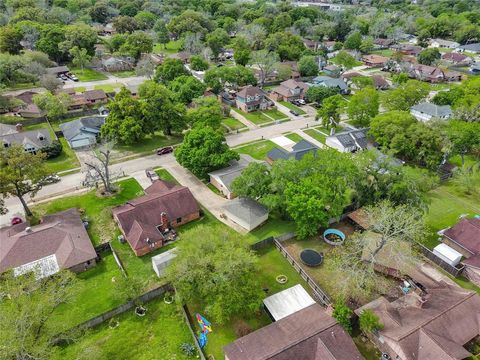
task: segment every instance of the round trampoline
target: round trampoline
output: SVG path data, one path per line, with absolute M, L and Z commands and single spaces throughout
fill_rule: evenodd
M 319 266 L 323 261 L 323 254 L 320 253 L 315 250 L 311 249 L 306 249 L 301 252 L 300 257 L 301 261 L 306 265 L 312 267 Z
M 341 231 L 337 229 L 327 229 L 323 234 L 324 241 L 329 244 L 333 246 L 338 246 L 343 244 L 346 238 L 345 234 Z

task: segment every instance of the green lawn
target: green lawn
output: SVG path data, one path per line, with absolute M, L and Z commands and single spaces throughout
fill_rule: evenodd
M 62 145 L 62 151 L 60 155 L 54 158 L 46 160 L 46 164 L 48 169 L 52 172 L 56 173 L 80 167 L 80 164 L 73 150 L 69 146 L 65 138 L 58 138 Z
M 70 69 L 71 73 L 72 73 L 78 77 L 79 81 L 93 81 L 106 80 L 109 78 L 104 74 L 93 69 L 85 68 L 82 73 L 82 71 L 80 68 L 76 68 L 70 67 Z
M 319 126 L 314 128 L 317 129 L 323 132 L 323 133 L 330 134 L 330 128 L 324 127 L 326 126 Z M 335 128 L 335 132 L 337 133 L 342 131 L 344 128 L 342 126 L 338 125 Z
M 111 208 L 124 203 L 128 200 L 135 198 L 144 193 L 141 187 L 134 178 L 118 182 L 119 192 L 115 195 L 110 197 L 100 198 L 96 194 L 94 189 L 84 194 L 56 199 L 49 202 L 36 205 L 32 210 L 37 217 L 47 214 L 51 214 L 71 208 L 77 208 L 85 210 L 85 215 L 89 220 L 89 226 L 87 230 L 94 245 L 110 241 L 113 237 L 117 228 L 112 217 Z
M 174 54 L 179 52 L 181 48 L 182 44 L 182 40 L 177 40 L 175 41 L 171 41 L 165 45 L 157 43 L 155 45 L 153 49 L 153 53 L 157 53 Z
M 296 111 L 299 115 L 303 115 L 307 113 L 299 107 L 289 102 L 285 101 L 282 101 L 279 103 L 290 109 Z
M 387 57 L 391 57 L 394 53 L 396 51 L 389 49 L 383 49 L 379 50 L 375 50 L 371 52 L 371 54 L 375 54 Z
M 75 91 L 78 93 L 82 93 L 86 91 L 86 87 L 81 86 L 79 87 L 75 87 Z
M 296 133 L 290 133 L 292 134 L 284 135 L 288 138 L 296 143 L 297 143 L 302 140 L 304 140 L 305 139 L 298 134 Z
M 314 129 L 309 129 L 307 130 L 303 130 L 303 132 L 320 142 L 324 144 L 325 144 L 326 140 L 326 136 L 319 132 Z
M 276 109 L 268 109 L 270 110 L 266 110 L 262 111 L 262 113 L 267 115 L 276 120 L 288 119 L 288 116 Z
M 246 126 L 238 120 L 234 118 L 230 117 L 229 117 L 222 120 L 222 124 L 225 125 L 232 130 L 237 130 L 245 128 Z
M 123 71 L 111 72 L 110 74 L 116 77 L 123 78 L 132 77 L 136 75 L 135 70 L 125 70 L 127 71 Z
M 178 184 L 179 184 L 177 180 L 165 169 L 161 168 L 155 170 L 156 174 L 163 180 Z
M 480 214 L 480 196 L 476 195 L 467 196 L 462 192 L 458 190 L 454 184 L 448 182 L 431 191 L 428 196 L 430 202 L 426 218 L 426 223 L 428 231 L 428 235 L 423 243 L 427 247 L 432 248 L 439 244 L 437 232 L 453 225 L 459 220 L 460 215 L 467 215 L 472 216 L 476 214 Z
M 258 125 L 266 123 L 272 122 L 273 120 L 264 115 L 260 112 L 256 111 L 248 113 L 247 113 L 239 109 L 233 108 L 232 109 L 243 116 L 248 120 Z
M 192 358 L 184 355 L 180 348 L 182 343 L 189 343 L 193 345 L 192 337 L 177 304 L 164 304 L 162 296 L 145 304 L 148 313 L 143 317 L 134 316 L 133 310 L 128 311 L 115 318 L 118 322 L 118 327 L 112 329 L 107 322 L 87 332 L 77 343 L 58 349 L 53 359 L 73 359 L 88 358 L 101 360 L 114 359 L 130 360 L 145 359 L 175 359 L 179 360 Z
M 247 154 L 258 160 L 265 160 L 267 153 L 278 146 L 269 140 L 264 140 L 259 142 L 258 142 L 237 148 L 235 150 L 240 153 Z
M 162 132 L 158 132 L 153 135 L 149 135 L 147 136 L 137 144 L 129 145 L 115 145 L 115 151 L 121 156 L 126 156 L 134 154 L 141 154 L 151 152 L 159 148 L 166 146 L 178 144 L 182 142 L 183 136 L 179 135 L 165 136 Z
M 96 90 L 102 90 L 106 92 L 115 92 L 115 90 L 120 88 L 124 85 L 120 84 L 103 84 L 101 85 L 95 85 L 94 88 Z
M 334 58 L 330 59 L 331 62 L 336 65 L 342 65 L 338 63 L 338 60 L 336 56 Z M 360 66 L 364 64 L 360 61 L 356 60 L 354 64 L 353 63 L 353 67 Z

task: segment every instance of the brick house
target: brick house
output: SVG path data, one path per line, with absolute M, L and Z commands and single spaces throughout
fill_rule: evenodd
M 294 100 L 304 99 L 305 94 L 308 89 L 308 85 L 303 82 L 291 79 L 281 83 L 280 85 L 273 89 L 270 95 L 271 98 L 276 101 L 286 101 L 290 102 Z
M 83 96 L 88 103 L 89 104 L 91 104 L 106 103 L 108 98 L 104 90 L 88 90 L 83 93 Z
M 383 67 L 389 59 L 386 57 L 374 54 L 370 54 L 372 55 L 366 55 L 361 58 L 363 62 L 366 66 L 375 68 L 378 67 Z
M 145 189 L 145 195 L 133 200 L 129 201 L 125 204 L 112 209 L 113 216 L 126 240 L 130 245 L 136 256 L 142 256 L 163 246 L 169 241 L 174 239 L 174 233 L 173 229 L 194 220 L 200 218 L 200 209 L 195 199 L 190 191 L 187 187 L 178 185 L 161 180 L 156 180 L 152 185 Z
M 270 105 L 270 101 L 266 97 L 264 92 L 258 87 L 249 85 L 244 87 L 236 94 L 235 103 L 237 107 L 241 110 L 245 112 L 250 112 L 258 110 L 263 110 L 267 109 Z

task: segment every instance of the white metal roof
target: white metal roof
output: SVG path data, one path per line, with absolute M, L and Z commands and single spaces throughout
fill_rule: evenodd
M 281 319 L 316 303 L 314 300 L 299 283 L 294 286 L 277 293 L 268 297 L 263 300 L 265 306 L 276 322 Z
M 454 266 L 461 260 L 462 256 L 462 254 L 457 251 L 449 246 L 443 243 L 438 245 L 433 249 L 434 254 L 435 253 L 448 263 Z
M 20 266 L 13 269 L 14 273 L 14 276 L 19 276 L 31 271 L 35 272 L 36 279 L 40 279 L 52 275 L 56 273 L 60 270 L 57 260 L 56 256 L 57 255 L 53 254 L 37 260 L 36 260 L 26 264 Z
M 174 248 L 165 252 L 152 257 L 151 259 L 154 266 L 157 265 L 159 265 L 170 261 L 176 257 L 177 256 L 176 252 L 176 248 Z

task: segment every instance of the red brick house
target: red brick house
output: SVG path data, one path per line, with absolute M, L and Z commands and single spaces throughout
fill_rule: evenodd
M 172 229 L 197 219 L 200 217 L 200 209 L 190 190 L 186 187 L 161 180 L 157 180 L 149 187 L 145 191 L 145 195 L 130 201 L 123 205 L 116 207 L 112 210 L 113 216 L 124 236 L 134 252 L 138 256 L 142 256 L 163 246 L 171 239 Z
M 371 55 L 366 55 L 362 57 L 362 60 L 365 65 L 369 67 L 383 67 L 389 59 L 386 57 L 378 55 L 373 54 Z
M 270 95 L 271 98 L 276 101 L 286 101 L 290 102 L 294 100 L 303 99 L 308 88 L 307 84 L 303 82 L 291 79 L 289 80 L 283 81 L 280 85 L 273 89 Z
M 106 103 L 108 98 L 104 90 L 88 90 L 83 93 L 83 96 L 85 99 L 89 104 Z

